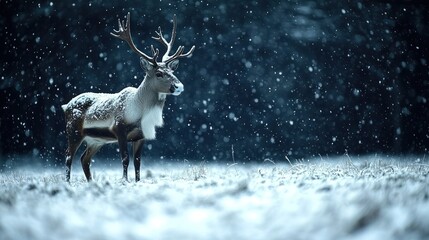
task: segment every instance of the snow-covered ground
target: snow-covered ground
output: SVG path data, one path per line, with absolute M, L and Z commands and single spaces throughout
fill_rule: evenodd
M 0 173 L 0 239 L 56 239 L 270 239 L 429 239 L 429 164 L 424 160 L 413 159 L 405 161 L 384 157 L 341 157 L 334 159 L 324 159 L 283 164 L 278 164 L 268 161 L 258 164 L 216 164 L 202 163 L 164 164 L 145 166 L 142 181 L 125 183 L 120 180 L 121 172 L 120 164 L 109 169 L 93 167 L 95 178 L 93 183 L 85 183 L 81 167 L 74 166 L 71 185 L 63 182 L 63 172 L 57 169 L 41 169 L 34 171 L 23 169 L 4 171 Z M 133 168 L 130 166 L 130 176 L 133 177 Z

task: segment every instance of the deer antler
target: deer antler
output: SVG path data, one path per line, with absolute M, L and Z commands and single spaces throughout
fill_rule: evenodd
M 176 19 L 176 15 L 174 15 L 173 22 L 173 28 L 170 41 L 168 42 L 164 37 L 161 30 L 161 27 L 158 28 L 158 31 L 155 31 L 155 32 L 157 36 L 152 38 L 160 42 L 165 46 L 167 47 L 166 53 L 164 54 L 162 58 L 162 62 L 166 64 L 178 58 L 183 57 L 187 57 L 191 56 L 195 48 L 195 46 L 191 46 L 193 47 L 187 53 L 183 54 L 184 48 L 183 46 L 179 46 L 175 53 L 171 56 L 169 56 L 171 49 L 176 37 L 176 30 L 177 24 Z
M 148 61 L 154 66 L 158 65 L 156 60 L 159 54 L 159 50 L 157 49 L 155 50 L 152 45 L 151 48 L 153 56 L 154 57 L 151 57 L 147 55 L 138 49 L 137 48 L 133 42 L 132 37 L 131 39 L 130 24 L 130 14 L 128 11 L 126 22 L 118 20 L 119 29 L 117 30 L 113 29 L 114 33 L 109 33 L 113 36 L 123 40 L 127 42 L 131 49 L 136 53 Z

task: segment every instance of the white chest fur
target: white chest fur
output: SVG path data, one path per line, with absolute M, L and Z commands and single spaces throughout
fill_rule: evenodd
M 156 127 L 160 127 L 163 125 L 162 108 L 158 107 L 155 107 L 150 109 L 142 116 L 141 123 L 141 127 L 144 137 L 144 139 L 148 140 L 155 139 L 156 137 Z

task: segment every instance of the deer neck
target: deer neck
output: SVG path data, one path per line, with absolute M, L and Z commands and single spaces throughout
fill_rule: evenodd
M 153 90 L 147 81 L 148 75 L 146 75 L 144 80 L 142 82 L 137 89 L 137 91 L 134 97 L 134 101 L 139 105 L 143 107 L 143 108 L 150 109 L 154 107 L 159 107 L 162 109 L 165 103 L 166 98 L 161 96 L 161 94 Z
M 144 79 L 135 92 L 128 100 L 127 106 L 125 110 L 125 118 L 128 123 L 133 122 L 140 121 L 145 114 L 155 109 L 162 112 L 165 102 L 165 98 L 160 98 L 159 93 L 153 90 L 149 84 L 147 80 L 148 76 L 146 75 Z

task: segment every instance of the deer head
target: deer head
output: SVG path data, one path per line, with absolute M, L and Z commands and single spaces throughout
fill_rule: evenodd
M 177 68 L 179 63 L 179 58 L 192 56 L 195 46 L 194 46 L 186 53 L 184 53 L 184 46 L 179 46 L 175 53 L 170 56 L 171 50 L 176 37 L 176 28 L 177 24 L 176 15 L 174 15 L 173 22 L 173 28 L 170 41 L 167 41 L 164 37 L 160 26 L 156 32 L 155 30 L 156 36 L 152 38 L 162 43 L 166 47 L 166 51 L 162 57 L 161 63 L 157 61 L 159 54 L 159 48 L 154 48 L 151 44 L 152 57 L 139 50 L 135 45 L 132 39 L 130 29 L 130 14 L 128 12 L 126 22 L 118 20 L 119 29 L 114 31 L 111 35 L 127 42 L 131 49 L 140 56 L 140 62 L 141 66 L 145 71 L 147 76 L 145 79 L 147 86 L 162 94 L 171 94 L 177 96 L 184 90 L 184 86 L 177 78 L 174 74 L 174 72 Z

